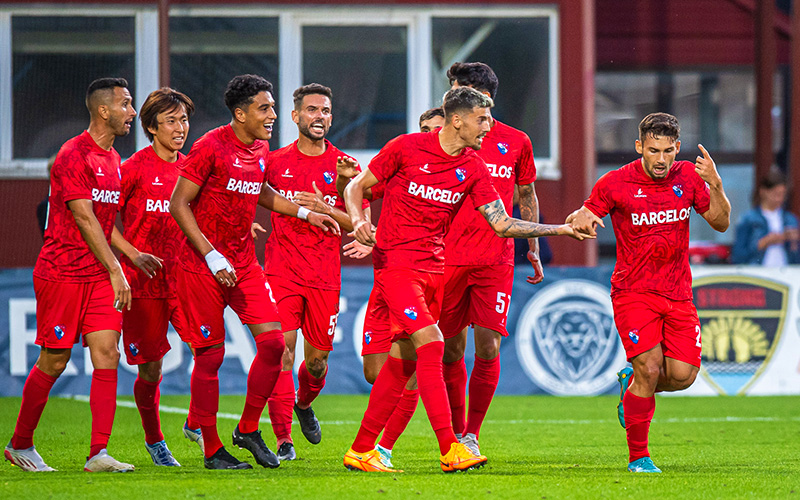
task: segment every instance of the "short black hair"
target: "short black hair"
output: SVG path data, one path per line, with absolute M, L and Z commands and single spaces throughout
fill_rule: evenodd
M 98 91 L 110 90 L 111 92 L 115 88 L 119 87 L 124 88 L 128 88 L 128 83 L 126 79 L 117 77 L 105 77 L 97 79 L 90 83 L 86 93 L 85 103 L 90 113 L 93 113 L 92 108 L 93 107 L 90 102 Z
M 786 177 L 784 175 L 778 168 L 772 166 L 766 175 L 761 178 L 758 184 L 758 187 L 764 189 L 771 189 L 779 185 L 786 185 L 787 183 Z
M 433 108 L 426 111 L 421 114 L 419 118 L 419 125 L 421 126 L 423 122 L 429 120 L 434 117 L 439 116 L 443 118 L 445 117 L 444 110 L 440 107 L 436 107 L 438 108 Z
M 447 70 L 447 76 L 451 86 L 455 81 L 461 86 L 466 86 L 474 88 L 482 92 L 488 92 L 491 98 L 495 98 L 499 84 L 499 80 L 493 70 L 487 64 L 479 62 L 464 63 L 460 62 L 456 62 Z
M 445 119 L 448 124 L 451 120 L 453 115 L 465 111 L 471 111 L 475 108 L 490 108 L 495 105 L 492 99 L 474 88 L 468 87 L 460 87 L 450 90 L 445 94 L 443 106 Z
M 227 85 L 224 95 L 225 104 L 233 116 L 236 108 L 244 109 L 252 103 L 255 96 L 261 92 L 272 92 L 273 86 L 269 81 L 258 75 L 247 74 L 234 77 Z
M 293 102 L 295 110 L 299 111 L 304 97 L 308 95 L 322 95 L 327 97 L 332 100 L 332 92 L 330 88 L 317 83 L 313 83 L 299 87 L 293 92 Z
M 643 142 L 646 137 L 650 136 L 654 138 L 663 137 L 669 138 L 676 141 L 680 136 L 680 127 L 676 117 L 667 113 L 660 112 L 647 115 L 639 124 L 639 140 Z

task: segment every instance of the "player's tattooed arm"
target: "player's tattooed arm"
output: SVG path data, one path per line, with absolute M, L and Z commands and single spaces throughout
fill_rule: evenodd
M 517 194 L 521 219 L 530 222 L 539 223 L 539 212 L 538 201 L 533 182 L 529 184 L 515 186 L 515 194 Z M 532 284 L 537 284 L 543 280 L 543 268 L 539 256 L 539 245 L 537 237 L 528 239 L 529 250 L 527 253 L 527 257 L 534 270 L 534 276 L 528 276 L 527 281 Z
M 125 239 L 116 226 L 114 226 L 112 232 L 110 242 L 112 246 L 121 252 L 130 259 L 132 263 L 138 267 L 149 278 L 155 277 L 158 271 L 163 267 L 162 263 L 163 259 L 148 253 L 141 252 Z
M 730 219 L 731 205 L 724 191 L 721 178 L 717 171 L 715 163 L 706 149 L 700 143 L 698 146 L 703 156 L 697 156 L 695 164 L 695 172 L 708 184 L 710 193 L 710 202 L 709 209 L 705 212 L 702 215 L 713 229 L 720 232 L 725 232 L 730 224 Z
M 110 280 L 114 294 L 114 307 L 120 312 L 123 308 L 130 309 L 131 299 L 131 291 L 118 260 L 109 246 L 102 228 L 93 211 L 93 202 L 89 199 L 78 199 L 67 202 L 67 205 L 74 217 L 79 230 L 88 247 L 109 273 Z
M 502 201 L 498 199 L 485 205 L 478 207 L 478 209 L 498 236 L 509 238 L 534 238 L 544 236 L 566 235 L 579 240 L 590 238 L 590 236 L 582 233 L 576 232 L 569 224 L 559 225 L 548 225 L 535 223 L 509 217 L 506 212 Z

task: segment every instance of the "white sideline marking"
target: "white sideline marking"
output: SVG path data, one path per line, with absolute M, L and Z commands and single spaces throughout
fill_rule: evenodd
M 749 422 L 800 422 L 800 416 L 787 418 L 771 417 L 746 417 L 726 416 L 724 417 L 692 418 L 654 418 L 652 423 L 723 423 L 728 422 L 732 423 Z M 605 424 L 617 421 L 616 417 L 612 419 L 597 419 L 593 420 L 587 419 L 528 419 L 506 420 L 485 420 L 485 423 L 507 425 L 511 424 L 564 425 L 588 425 Z M 160 405 L 160 411 L 164 413 L 188 415 L 188 410 L 184 408 Z M 320 424 L 331 425 L 358 425 L 361 421 L 350 420 L 326 421 L 320 420 Z M 217 413 L 218 418 L 238 421 L 242 415 L 227 413 Z M 75 395 L 71 396 L 65 396 L 62 398 L 88 403 L 90 397 L 83 395 Z M 136 409 L 135 401 L 117 400 L 117 406 L 122 407 Z M 259 423 L 271 423 L 269 418 L 261 418 Z

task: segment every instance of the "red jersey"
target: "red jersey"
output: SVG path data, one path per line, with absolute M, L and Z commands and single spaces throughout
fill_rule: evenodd
M 58 152 L 51 171 L 47 224 L 44 236 L 44 244 L 34 269 L 34 276 L 48 281 L 81 282 L 97 281 L 108 277 L 108 272 L 92 252 L 83 238 L 67 202 L 80 199 L 92 200 L 93 212 L 101 226 L 107 241 L 109 242 L 119 208 L 120 186 L 120 156 L 113 148 L 107 151 L 96 144 L 88 132 L 84 130 L 82 134 L 67 141 Z
M 416 133 L 401 136 L 390 141 L 370 163 L 369 168 L 378 180 L 386 182 L 384 202 L 377 232 L 377 242 L 373 255 L 374 268 L 401 267 L 423 272 L 444 273 L 444 237 L 454 216 L 464 201 L 464 197 L 469 194 L 474 209 L 499 199 L 486 165 L 471 148 L 466 148 L 457 156 L 449 156 L 440 146 L 438 131 L 427 133 Z
M 177 162 L 171 163 L 163 160 L 157 155 L 151 145 L 137 152 L 121 165 L 122 177 L 121 214 L 125 239 L 140 251 L 152 254 L 164 260 L 163 267 L 153 279 L 149 278 L 126 257 L 122 256 L 121 263 L 131 288 L 132 296 L 136 298 L 166 298 L 175 295 L 175 282 L 174 267 L 178 265 L 178 258 L 182 233 L 169 211 L 169 201 L 178 177 L 178 166 L 185 156 L 179 153 Z
M 237 138 L 230 124 L 209 131 L 194 143 L 189 154 L 179 166 L 179 175 L 202 187 L 190 206 L 200 229 L 215 249 L 221 253 L 235 269 L 243 269 L 257 262 L 251 230 L 251 225 L 254 220 L 259 195 L 266 178 L 266 162 L 269 150 L 268 142 L 257 140 L 251 145 L 246 145 Z M 181 253 L 181 265 L 189 272 L 205 274 L 210 273 L 204 258 L 185 237 Z
M 340 266 L 340 237 L 313 226 L 305 221 L 273 212 L 271 216 L 272 231 L 266 243 L 264 268 L 267 275 L 281 277 L 309 287 L 331 290 L 341 289 Z M 292 201 L 296 193 L 304 191 L 314 193 L 312 181 L 322 193 L 326 203 L 345 212 L 344 200 L 339 197 L 336 187 L 336 159 L 344 154 L 326 140 L 326 151 L 320 156 L 309 156 L 302 153 L 295 142 L 271 153 L 267 165 L 267 183 L 284 196 Z
M 641 158 L 606 174 L 598 180 L 584 206 L 600 218 L 610 213 L 617 242 L 617 263 L 611 279 L 612 291 L 630 291 L 653 292 L 675 300 L 692 299 L 691 284 L 692 280 L 688 257 L 689 221 L 692 207 L 699 214 L 706 212 L 710 204 L 709 188 L 696 172 L 694 164 L 687 161 L 674 162 L 665 180 L 654 180 L 645 173 Z
M 527 134 L 495 120 L 495 124 L 483 139 L 482 148 L 476 152 L 486 163 L 492 178 L 492 182 L 509 214 L 513 212 L 513 198 L 515 185 L 526 185 L 535 181 L 536 175 L 532 144 Z M 479 212 L 465 205 L 457 214 L 445 239 L 445 260 L 447 265 L 514 265 L 514 238 L 499 238 Z

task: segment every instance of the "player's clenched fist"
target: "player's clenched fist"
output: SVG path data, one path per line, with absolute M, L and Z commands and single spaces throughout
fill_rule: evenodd
M 715 163 L 708 152 L 702 144 L 698 144 L 699 149 L 701 150 L 702 156 L 697 156 L 695 163 L 695 172 L 710 186 L 715 187 L 721 185 L 721 179 L 717 171 Z
M 576 210 L 567 217 L 564 223 L 571 225 L 575 231 L 584 235 L 587 237 L 596 237 L 596 227 L 599 223 L 600 227 L 605 227 L 603 221 L 588 209 L 585 207 L 581 207 L 580 209 Z

